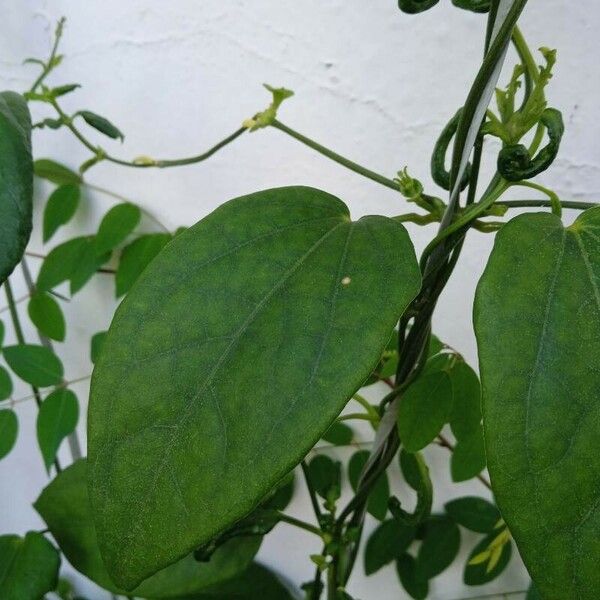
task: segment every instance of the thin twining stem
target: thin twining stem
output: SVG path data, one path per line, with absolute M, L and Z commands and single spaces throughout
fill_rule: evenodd
M 0 402 L 0 406 L 5 405 L 11 406 L 37 398 L 35 394 L 31 394 L 16 399 L 10 398 Z M 68 387 L 74 384 L 87 380 L 91 378 L 91 374 L 80 377 L 67 381 L 62 382 L 58 385 L 54 387 L 52 391 L 63 388 Z M 48 395 L 53 392 L 48 392 L 47 396 Z M 41 399 L 41 393 L 40 396 Z
M 524 200 L 513 200 L 497 201 L 496 204 L 501 206 L 505 206 L 511 209 L 515 208 L 542 207 L 551 207 L 552 205 L 551 201 L 547 199 L 526 199 Z M 559 200 L 562 207 L 567 209 L 586 210 L 600 205 L 597 203 L 578 201 L 569 201 Z

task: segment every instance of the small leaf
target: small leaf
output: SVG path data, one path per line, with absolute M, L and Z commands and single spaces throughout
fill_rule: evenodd
M 24 381 L 36 387 L 44 387 L 61 384 L 63 376 L 63 367 L 59 358 L 55 355 L 53 351 L 44 346 L 36 345 L 24 344 L 6 347 L 3 352 L 6 361 L 13 372 Z
M 81 84 L 65 84 L 51 89 L 49 93 L 55 98 L 63 96 L 81 87 Z
M 8 399 L 11 395 L 13 390 L 13 386 L 12 381 L 8 372 L 4 367 L 0 365 L 0 401 Z
M 75 213 L 79 204 L 80 196 L 80 185 L 68 184 L 57 187 L 49 198 L 44 211 L 43 224 L 43 240 L 45 244 L 51 238 L 61 225 L 68 223 Z
M 424 600 L 428 597 L 429 589 L 428 580 L 419 578 L 416 561 L 412 555 L 405 553 L 396 561 L 396 567 L 398 576 L 403 587 L 412 598 L 416 600 Z
M 169 234 L 149 234 L 141 236 L 125 247 L 121 255 L 120 260 L 115 279 L 116 287 L 116 296 L 119 297 L 128 292 L 131 288 L 137 279 L 152 260 L 164 247 L 173 237 Z
M 309 462 L 308 468 L 312 485 L 317 493 L 324 499 L 333 504 L 340 497 L 341 489 L 341 464 L 324 455 L 318 455 Z
M 424 531 L 424 537 L 417 556 L 417 572 L 420 579 L 430 579 L 438 575 L 451 565 L 458 554 L 461 536 L 459 528 L 451 519 L 444 517 L 433 517 L 426 525 Z
M 123 203 L 115 206 L 109 210 L 101 221 L 95 240 L 96 254 L 101 255 L 111 251 L 125 240 L 134 230 L 141 218 L 141 212 L 139 207 L 130 203 Z
M 102 331 L 93 335 L 91 339 L 91 343 L 90 358 L 92 363 L 95 364 L 98 359 L 104 343 L 106 337 L 107 331 Z
M 82 178 L 78 174 L 67 167 L 50 159 L 39 159 L 34 162 L 34 172 L 36 176 L 47 180 L 58 185 L 73 185 L 78 186 L 83 182 Z
M 453 482 L 462 482 L 473 478 L 480 474 L 486 466 L 485 448 L 483 434 L 483 428 L 480 426 L 466 437 L 459 441 L 455 447 L 451 457 L 451 471 Z
M 90 236 L 85 238 L 81 249 L 82 253 L 75 264 L 70 276 L 70 293 L 73 295 L 83 288 L 100 267 L 110 259 L 110 253 L 98 254 L 96 249 L 94 236 Z
M 344 446 L 348 445 L 352 442 L 354 435 L 353 430 L 347 425 L 336 420 L 330 427 L 323 436 L 322 439 L 336 446 Z
M 497 552 L 494 559 L 495 564 L 491 561 L 495 554 L 490 553 L 489 558 L 475 564 L 472 560 L 478 556 L 476 555 L 483 554 L 489 547 L 498 533 L 492 533 L 479 542 L 470 554 L 464 570 L 463 579 L 465 584 L 471 586 L 478 586 L 486 584 L 492 581 L 502 573 L 510 562 L 512 551 L 512 546 L 511 542 L 502 545 L 497 547 Z
M 29 531 L 24 538 L 15 535 L 6 535 L 0 536 L 0 589 L 2 593 L 2 600 L 38 600 L 56 588 L 60 563 L 59 554 L 52 544 L 40 533 Z
M 465 438 L 478 429 L 482 419 L 481 406 L 481 388 L 478 377 L 471 367 L 463 361 L 458 361 L 449 372 L 453 395 L 453 405 L 450 417 L 450 425 L 453 433 L 458 440 Z
M 54 340 L 62 342 L 65 338 L 66 327 L 63 313 L 58 303 L 52 296 L 45 292 L 35 292 L 31 297 L 28 304 L 28 313 L 32 322 L 42 334 Z
M 43 490 L 34 507 L 44 520 L 65 556 L 77 570 L 102 587 L 116 593 L 123 593 L 111 580 L 106 571 L 98 548 L 86 483 L 86 460 L 82 459 L 65 469 Z M 172 598 L 196 593 L 208 586 L 217 584 L 234 576 L 246 569 L 260 546 L 261 538 L 256 536 L 247 536 L 228 541 L 213 553 L 209 562 L 199 563 L 190 555 L 147 579 L 129 595 L 146 598 Z
M 283 481 L 269 497 L 265 501 L 261 506 L 263 509 L 267 509 L 280 511 L 284 511 L 291 501 L 295 490 L 295 478 L 293 470 L 289 475 L 285 477 Z
M 452 406 L 452 388 L 449 376 L 445 371 L 436 371 L 438 372 L 427 373 L 418 378 L 406 391 L 402 398 L 398 416 L 398 428 L 401 441 L 405 449 L 410 452 L 417 452 L 425 447 L 434 440 L 448 420 Z
M 98 131 L 113 139 L 119 139 L 123 142 L 124 137 L 120 130 L 104 117 L 90 111 L 85 110 L 76 113 L 84 119 L 86 123 Z
M 31 119 L 26 102 L 22 96 L 13 92 L 0 92 L 0 285 L 4 282 L 21 259 L 30 236 L 32 228 L 33 165 L 31 154 Z
M 460 525 L 475 532 L 484 533 L 491 533 L 496 527 L 501 517 L 497 508 L 491 502 L 479 497 L 463 497 L 448 502 L 445 506 L 446 511 L 451 518 Z
M 364 562 L 365 572 L 367 576 L 371 575 L 383 567 L 401 556 L 408 548 L 415 538 L 416 528 L 411 526 L 402 524 L 395 519 L 382 522 L 374 531 L 369 538 L 365 547 Z
M 18 434 L 18 421 L 16 413 L 11 409 L 2 409 L 0 412 L 0 459 L 1 459 L 8 455 L 15 445 Z
M 37 438 L 46 469 L 49 470 L 55 458 L 62 441 L 75 430 L 79 416 L 79 407 L 76 395 L 69 389 L 62 388 L 54 391 L 44 399 L 38 413 L 37 422 Z
M 38 275 L 36 286 L 39 291 L 49 291 L 61 283 L 70 279 L 78 264 L 80 257 L 84 254 L 87 244 L 86 237 L 79 237 L 70 240 L 59 245 L 52 249 L 43 262 Z
M 389 483 L 387 474 L 383 473 L 373 487 L 371 491 L 367 505 L 368 512 L 375 518 L 380 521 L 384 520 L 388 512 L 388 503 L 390 495 Z M 349 479 L 351 483 L 352 489 L 356 492 L 361 472 L 369 457 L 369 451 L 358 451 L 350 459 L 348 466 Z

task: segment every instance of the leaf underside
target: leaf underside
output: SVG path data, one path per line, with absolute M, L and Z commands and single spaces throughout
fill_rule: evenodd
M 144 578 L 201 545 L 247 513 L 307 454 L 374 368 L 399 317 L 420 288 L 420 275 L 412 245 L 402 225 L 383 217 L 366 217 L 352 224 L 346 206 L 337 198 L 313 188 L 293 187 L 265 191 L 230 201 L 168 244 L 144 272 L 117 311 L 94 372 L 89 413 L 89 486 L 101 552 L 110 574 L 118 585 L 129 590 Z
M 475 304 L 475 323 L 482 376 L 484 420 L 488 465 L 498 504 L 542 597 L 548 600 L 596 600 L 600 586 L 600 468 L 598 445 L 600 433 L 600 208 L 583 213 L 573 225 L 566 229 L 555 215 L 538 213 L 517 217 L 502 229 L 478 289 Z

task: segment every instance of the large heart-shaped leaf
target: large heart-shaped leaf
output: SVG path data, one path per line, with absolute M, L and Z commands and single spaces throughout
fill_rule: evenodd
M 517 217 L 502 229 L 478 289 L 475 305 L 475 322 L 482 378 L 485 434 L 489 470 L 498 504 L 541 595 L 548 600 L 596 600 L 600 586 L 600 459 L 600 368 L 600 209 L 590 209 L 567 229 L 556 216 L 540 213 Z
M 126 589 L 210 539 L 247 513 L 306 455 L 375 367 L 398 319 L 419 288 L 420 276 L 413 248 L 404 227 L 385 217 L 367 217 L 351 223 L 346 205 L 333 196 L 311 188 L 293 187 L 265 191 L 230 201 L 168 244 L 142 275 L 116 313 L 94 373 L 89 414 L 89 483 L 101 552 L 112 578 Z
M 86 483 L 86 459 L 81 459 L 62 472 L 44 489 L 34 506 L 43 518 L 67 559 L 79 571 L 99 585 L 115 593 L 122 593 L 112 581 L 106 571 L 99 552 Z M 248 567 L 259 548 L 262 538 L 257 535 L 230 540 L 216 550 L 208 563 L 199 563 L 190 555 L 147 579 L 133 592 L 135 596 L 146 598 L 170 598 L 197 593 L 204 589 L 221 583 L 242 572 Z
M 33 164 L 31 153 L 31 119 L 26 102 L 22 96 L 13 92 L 0 92 L 0 285 L 5 281 L 21 258 L 30 236 L 32 227 Z

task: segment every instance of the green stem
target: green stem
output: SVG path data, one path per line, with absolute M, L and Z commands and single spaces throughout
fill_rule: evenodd
M 562 208 L 560 200 L 557 194 L 553 191 L 548 188 L 536 183 L 529 181 L 520 181 L 520 182 L 511 183 L 511 187 L 526 187 L 540 192 L 548 196 L 552 209 L 553 213 L 560 217 L 562 213 Z
M 379 417 L 375 421 L 373 416 L 363 413 L 353 413 L 345 415 L 338 417 L 337 421 L 359 420 L 363 420 L 368 421 L 375 425 L 379 422 Z
M 314 534 L 322 538 L 323 532 L 318 528 L 310 524 L 286 514 L 279 511 L 277 511 L 278 517 L 281 522 L 284 522 Z
M 272 123 L 271 126 L 283 132 L 321 154 L 354 172 L 380 184 L 395 191 L 399 191 L 399 187 L 395 181 L 362 166 L 342 156 L 309 138 L 292 129 L 275 119 Z
M 63 17 L 58 21 L 55 33 L 55 40 L 48 60 L 38 78 L 35 80 L 30 89 L 31 92 L 35 92 L 55 66 L 54 64 L 56 57 L 59 43 L 61 38 L 64 25 L 66 19 Z
M 313 509 L 318 522 L 321 523 L 323 515 L 316 494 L 314 486 L 312 484 L 310 473 L 307 465 L 305 461 L 301 461 L 301 467 L 309 493 L 310 498 Z
M 512 40 L 526 68 L 533 82 L 536 83 L 539 79 L 539 70 L 537 64 L 519 27 L 515 26 L 513 30 Z
M 523 200 L 515 200 L 499 201 L 495 204 L 508 207 L 508 209 L 534 207 L 551 207 L 553 203 L 549 200 L 543 199 L 527 199 Z M 585 210 L 596 207 L 600 204 L 580 201 L 571 201 L 559 200 L 563 208 L 579 210 Z

